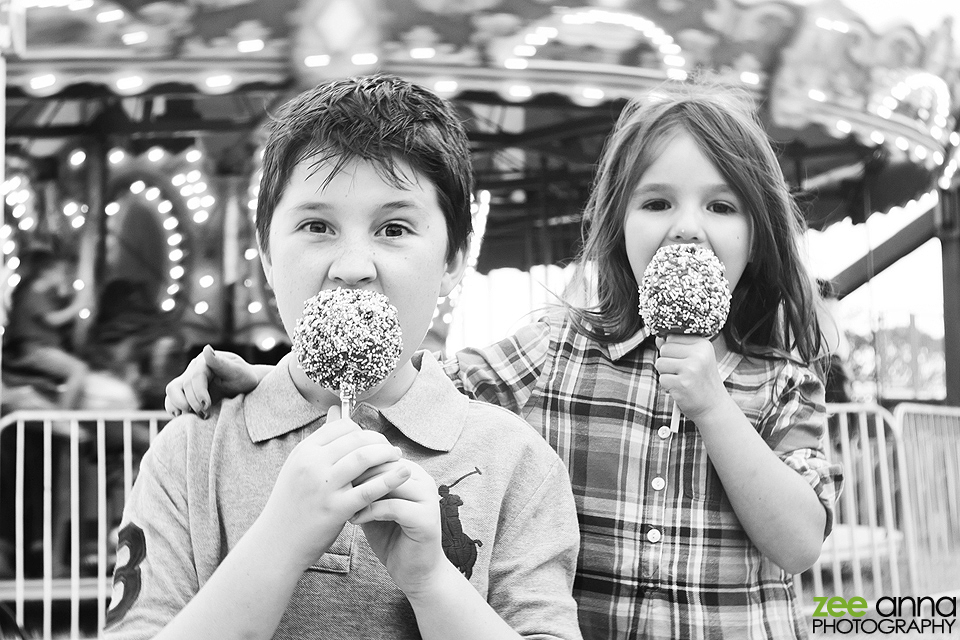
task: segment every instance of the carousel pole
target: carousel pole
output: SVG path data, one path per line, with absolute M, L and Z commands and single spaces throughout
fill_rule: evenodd
M 960 184 L 955 184 L 946 189 L 941 189 L 937 230 L 937 234 L 941 243 L 942 261 L 942 278 L 944 309 L 944 352 L 946 367 L 946 404 L 952 406 L 960 406 L 960 324 L 954 320 L 960 317 Z

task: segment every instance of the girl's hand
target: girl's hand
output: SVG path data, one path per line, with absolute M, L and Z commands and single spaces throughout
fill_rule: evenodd
M 268 501 L 257 522 L 258 526 L 267 528 L 271 537 L 282 548 L 290 550 L 292 560 L 302 571 L 314 564 L 335 540 L 345 523 L 376 500 L 392 492 L 405 483 L 413 470 L 410 466 L 397 464 L 401 454 L 382 434 L 361 428 L 348 418 L 340 420 L 340 408 L 334 405 L 328 415 L 327 423 L 297 445 L 284 463 Z M 372 474 L 367 472 L 378 467 L 380 472 Z
M 181 374 L 168 383 L 165 389 L 165 410 L 175 416 L 188 411 L 206 418 L 206 410 L 212 406 L 212 394 L 221 397 L 230 397 L 253 390 L 259 381 L 255 368 L 238 355 L 227 351 L 216 351 L 207 344 L 200 354 L 195 357 Z
M 677 404 L 685 416 L 694 421 L 729 397 L 720 377 L 715 349 L 711 342 L 705 337 L 682 334 L 668 334 L 666 338 L 657 338 L 659 353 L 655 366 L 659 374 L 660 383 Z
M 398 462 L 410 471 L 409 479 L 382 499 L 373 502 L 351 519 L 352 523 L 362 525 L 369 544 L 398 586 L 409 598 L 419 591 L 429 588 L 438 574 L 449 564 L 442 550 L 439 497 L 435 480 L 416 463 L 405 459 Z

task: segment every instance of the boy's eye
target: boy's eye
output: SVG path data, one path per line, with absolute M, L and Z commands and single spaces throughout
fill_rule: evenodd
M 383 235 L 387 237 L 399 237 L 405 234 L 407 230 L 404 226 L 396 223 L 391 223 L 383 226 Z
M 319 221 L 310 221 L 304 225 L 305 229 L 312 233 L 322 234 L 326 233 L 330 230 L 328 226 L 325 222 Z

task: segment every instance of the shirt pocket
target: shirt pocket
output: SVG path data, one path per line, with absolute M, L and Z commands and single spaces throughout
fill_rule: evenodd
M 684 499 L 717 505 L 728 503 L 724 488 L 714 466 L 710 460 L 702 441 L 698 433 L 685 435 L 692 440 L 682 448 L 679 468 L 680 474 L 680 482 Z M 694 429 L 693 425 L 689 426 Z
M 327 552 L 323 554 L 315 564 L 308 568 L 308 571 L 345 574 L 349 573 L 356 543 L 358 526 L 348 523 L 347 522 Z

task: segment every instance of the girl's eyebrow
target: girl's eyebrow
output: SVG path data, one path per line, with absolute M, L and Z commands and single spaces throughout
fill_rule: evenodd
M 677 190 L 679 186 L 669 183 L 647 183 L 643 184 L 639 184 L 633 193 L 662 192 L 672 193 Z M 725 183 L 718 183 L 714 184 L 702 185 L 698 187 L 702 192 L 711 195 L 721 194 L 724 195 L 733 195 L 734 191 Z

